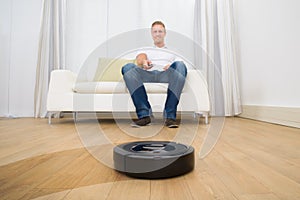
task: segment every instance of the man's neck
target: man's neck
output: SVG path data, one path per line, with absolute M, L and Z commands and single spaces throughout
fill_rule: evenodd
M 165 43 L 156 43 L 155 45 L 156 47 L 163 48 L 165 45 Z

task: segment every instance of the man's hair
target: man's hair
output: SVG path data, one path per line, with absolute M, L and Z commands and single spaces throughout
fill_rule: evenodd
M 165 26 L 163 22 L 159 21 L 155 21 L 154 23 L 153 21 L 151 28 L 155 25 L 159 25 L 163 26 L 164 30 L 165 28 Z

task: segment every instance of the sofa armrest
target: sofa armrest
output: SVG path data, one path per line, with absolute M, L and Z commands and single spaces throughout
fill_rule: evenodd
M 73 109 L 73 86 L 75 83 L 77 78 L 76 74 L 68 70 L 55 70 L 51 72 L 51 73 L 48 91 L 47 98 L 47 111 L 49 112 L 72 111 Z M 49 119 L 51 118 L 51 114 L 49 114 Z
M 208 112 L 210 109 L 210 100 L 208 90 L 208 86 L 206 81 L 200 70 L 189 70 L 185 85 L 186 89 L 186 92 L 193 94 L 197 102 L 199 111 L 204 111 Z
M 68 70 L 55 70 L 51 72 L 50 80 L 49 84 L 48 95 L 52 93 L 64 93 L 73 92 L 73 87 L 76 81 L 77 75 L 74 73 Z

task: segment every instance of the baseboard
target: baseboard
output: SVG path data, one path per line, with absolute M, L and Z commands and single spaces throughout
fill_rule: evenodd
M 243 105 L 242 108 L 242 113 L 239 117 L 251 119 L 268 122 L 282 125 L 300 128 L 300 108 L 282 107 L 263 106 L 247 105 Z

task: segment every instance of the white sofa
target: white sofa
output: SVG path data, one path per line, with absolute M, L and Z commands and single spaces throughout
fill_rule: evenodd
M 99 78 L 99 73 L 102 78 L 105 73 L 117 75 L 117 78 L 107 79 L 100 79 L 84 80 L 78 75 L 68 70 L 55 70 L 51 72 L 47 101 L 47 107 L 49 123 L 50 125 L 53 114 L 63 112 L 73 112 L 75 120 L 77 112 L 110 112 L 115 113 L 120 112 L 135 112 L 135 108 L 133 104 L 124 82 L 120 71 L 120 67 L 114 69 L 114 72 L 111 67 L 102 72 L 96 71 L 95 73 Z M 205 123 L 208 123 L 208 117 L 210 109 L 209 97 L 206 83 L 199 70 L 189 69 L 186 81 L 180 100 L 178 107 L 178 112 L 192 112 L 196 116 L 205 117 Z M 145 83 L 145 87 L 148 94 L 149 101 L 154 112 L 162 112 L 165 102 L 167 89 L 168 85 L 159 83 Z

